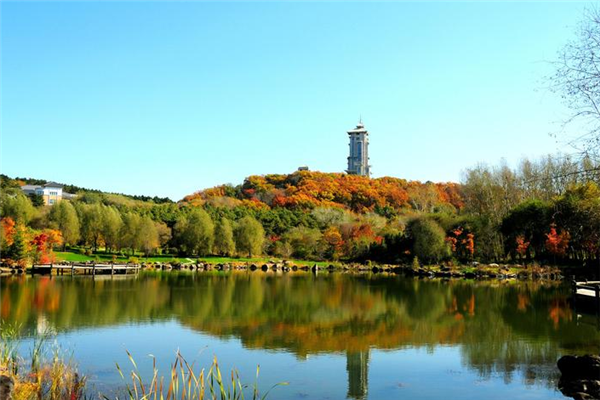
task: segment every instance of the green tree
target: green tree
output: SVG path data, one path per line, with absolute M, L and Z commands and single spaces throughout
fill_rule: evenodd
M 232 226 L 230 220 L 226 218 L 222 218 L 215 223 L 214 242 L 214 253 L 217 254 L 227 256 L 232 256 L 235 252 L 235 245 Z
M 132 255 L 133 255 L 137 249 L 140 249 L 142 245 L 141 241 L 140 232 L 142 224 L 142 218 L 137 214 L 132 212 L 128 212 L 122 215 L 122 222 L 120 233 L 119 248 L 130 248 Z
M 518 205 L 510 211 L 506 217 L 502 220 L 501 231 L 505 240 L 505 246 L 506 252 L 516 258 L 517 238 L 520 237 L 531 245 L 527 248 L 527 257 L 531 258 L 530 249 L 534 250 L 537 257 L 544 252 L 546 236 L 550 226 L 550 221 L 551 209 L 549 204 L 538 200 L 530 200 Z
M 118 243 L 121 229 L 123 223 L 121 215 L 119 211 L 115 208 L 111 206 L 102 206 L 102 236 L 104 240 L 107 252 L 115 249 Z
M 312 229 L 304 227 L 296 227 L 287 232 L 283 237 L 284 241 L 290 244 L 293 251 L 293 255 L 298 258 L 321 258 L 325 250 L 321 232 L 317 229 Z
M 103 220 L 103 210 L 101 204 L 95 203 L 97 204 L 86 204 L 82 206 L 81 211 L 82 214 L 80 219 L 81 225 L 81 235 L 86 244 L 92 246 L 95 252 L 97 249 L 102 236 Z
M 139 235 L 139 241 L 140 249 L 145 253 L 146 257 L 150 255 L 155 249 L 159 247 L 159 234 L 155 223 L 151 218 L 146 216 L 141 219 L 138 235 Z
M 436 262 L 449 256 L 450 250 L 448 245 L 445 240 L 445 233 L 438 223 L 431 219 L 423 217 L 413 219 L 409 224 L 409 229 L 414 241 L 413 248 L 414 254 L 420 259 L 427 262 Z
M 36 211 L 29 198 L 21 193 L 16 192 L 14 193 L 3 193 L 1 200 L 2 204 L 1 211 L 1 217 L 11 217 L 16 223 L 28 224 L 36 214 Z
M 175 229 L 178 241 L 184 251 L 190 254 L 207 255 L 212 251 L 214 239 L 214 225 L 210 217 L 205 210 L 198 208 L 193 208 L 187 216 L 181 217 L 175 225 Z
M 31 201 L 32 205 L 35 207 L 41 207 L 45 205 L 45 203 L 42 195 L 35 193 L 30 193 L 28 196 Z
M 7 257 L 18 262 L 22 265 L 24 264 L 27 258 L 27 249 L 25 241 L 25 237 L 24 232 L 22 228 L 16 228 L 15 234 L 13 238 L 13 242 L 9 248 L 8 247 Z
M 239 252 L 247 253 L 250 257 L 261 254 L 264 241 L 264 230 L 262 226 L 254 217 L 246 216 L 239 221 L 235 229 L 235 237 L 236 247 Z
M 63 200 L 54 205 L 51 209 L 48 217 L 52 228 L 57 229 L 61 232 L 63 239 L 63 249 L 66 248 L 67 244 L 71 245 L 76 244 L 80 237 L 80 227 L 78 215 L 73 204 L 69 201 Z
M 155 220 L 155 224 L 157 231 L 159 239 L 159 245 L 160 247 L 164 247 L 168 244 L 172 237 L 172 231 L 170 227 L 166 224 L 162 222 L 156 222 Z

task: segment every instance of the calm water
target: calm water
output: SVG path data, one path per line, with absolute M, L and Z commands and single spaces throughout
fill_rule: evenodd
M 310 273 L 275 275 L 256 272 L 250 273 L 143 274 L 137 278 L 37 277 L 0 279 L 2 320 L 20 323 L 25 334 L 52 329 L 61 346 L 71 351 L 95 391 L 112 394 L 122 383 L 114 362 L 129 369 L 125 348 L 133 354 L 143 374 L 150 374 L 152 363 L 149 354 L 156 356 L 161 371 L 166 373 L 177 349 L 197 365 L 208 366 L 214 354 L 218 356 L 221 367 L 226 370 L 236 366 L 244 382 L 253 383 L 257 363 L 262 368 L 258 386 L 265 389 L 278 382 L 290 383 L 271 392 L 270 399 L 430 399 L 442 397 L 468 399 L 533 399 L 564 398 L 555 388 L 557 377 L 555 362 L 562 353 L 600 352 L 600 336 L 593 319 L 578 318 L 567 305 L 568 287 L 553 284 L 504 282 L 431 281 L 397 277 Z

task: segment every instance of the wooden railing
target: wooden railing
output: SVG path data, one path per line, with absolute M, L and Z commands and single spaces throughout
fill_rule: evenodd
M 101 273 L 110 271 L 111 275 L 121 272 L 126 274 L 130 272 L 138 273 L 142 267 L 138 264 L 127 264 L 105 263 L 79 263 L 71 262 L 73 263 L 49 264 L 36 264 L 32 265 L 31 272 L 32 274 L 41 273 L 51 273 L 55 270 L 58 275 L 64 275 L 66 271 L 73 275 L 77 272 L 77 273 L 95 276 L 97 272 Z

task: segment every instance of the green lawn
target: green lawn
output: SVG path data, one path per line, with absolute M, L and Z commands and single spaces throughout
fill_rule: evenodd
M 93 261 L 98 259 L 101 261 L 113 261 L 113 255 L 104 253 L 95 253 L 90 256 L 83 254 L 67 251 L 65 252 L 55 252 L 58 260 L 70 262 L 80 262 Z M 135 256 L 139 261 L 156 262 L 168 262 L 173 260 L 174 256 L 158 256 L 146 258 L 140 255 Z M 127 262 L 130 258 L 129 256 L 123 257 L 117 256 L 117 262 Z M 183 263 L 188 263 L 191 261 L 186 258 L 174 258 Z
M 59 261 L 74 262 L 82 262 L 98 260 L 103 261 L 113 261 L 113 255 L 102 252 L 95 253 L 90 256 L 72 251 L 56 252 L 55 253 Z M 277 261 L 277 258 L 262 257 L 248 258 L 247 257 L 235 258 L 210 256 L 208 257 L 200 257 L 200 261 L 211 263 L 220 263 L 243 262 L 262 264 L 267 262 L 272 259 Z M 190 258 L 182 257 L 174 257 L 170 255 L 162 256 L 154 256 L 146 258 L 141 255 L 136 254 L 136 258 L 140 261 L 151 262 L 171 262 L 174 258 L 181 263 L 186 263 L 195 262 L 197 257 Z M 290 260 L 297 265 L 312 265 L 316 264 L 322 267 L 333 263 L 330 262 L 301 260 Z M 130 256 L 122 257 L 117 256 L 116 262 L 127 262 Z

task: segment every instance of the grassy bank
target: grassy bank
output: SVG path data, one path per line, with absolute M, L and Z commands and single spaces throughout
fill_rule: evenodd
M 196 263 L 197 261 L 214 264 L 223 263 L 249 263 L 262 264 L 267 263 L 274 259 L 267 257 L 221 257 L 217 256 L 199 257 L 177 257 L 170 255 L 145 257 L 141 254 L 136 254 L 134 257 L 141 262 L 166 263 L 174 262 L 183 264 L 188 263 Z M 128 262 L 132 256 L 121 256 L 109 253 L 101 252 L 97 252 L 90 255 L 83 254 L 75 251 L 67 251 L 63 252 L 55 252 L 57 261 L 76 262 L 99 261 L 104 261 L 108 262 L 113 261 L 123 263 Z M 302 260 L 289 260 L 296 265 L 317 265 L 324 267 L 332 264 L 336 265 L 337 263 L 333 262 Z

